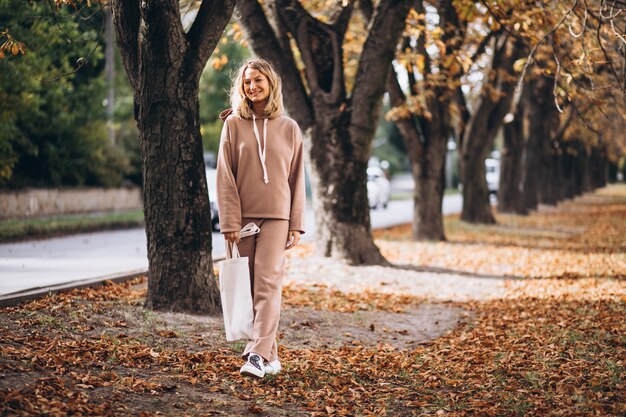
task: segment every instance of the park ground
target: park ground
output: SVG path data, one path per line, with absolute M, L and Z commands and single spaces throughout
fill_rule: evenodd
M 280 331 L 282 374 L 261 380 L 239 376 L 241 343 L 225 343 L 219 318 L 155 312 L 142 308 L 146 290 L 146 279 L 63 293 L 0 310 L 0 412 L 4 415 L 152 415 L 385 416 L 439 415 L 532 416 L 622 416 L 626 414 L 626 185 L 614 185 L 554 207 L 544 207 L 529 216 L 497 215 L 498 225 L 478 226 L 460 222 L 457 216 L 446 217 L 447 243 L 412 242 L 409 225 L 376 232 L 376 242 L 393 266 L 353 268 L 333 261 L 323 264 L 306 244 L 290 252 Z

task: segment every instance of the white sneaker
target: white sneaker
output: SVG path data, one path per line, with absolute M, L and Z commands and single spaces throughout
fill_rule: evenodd
M 265 371 L 265 373 L 270 375 L 274 375 L 278 374 L 281 370 L 282 369 L 280 361 L 277 359 L 264 365 Z
M 263 364 L 263 360 L 260 355 L 254 353 L 250 353 L 246 362 L 241 368 L 240 371 L 241 374 L 251 376 L 255 376 L 261 378 L 263 378 L 266 372 Z

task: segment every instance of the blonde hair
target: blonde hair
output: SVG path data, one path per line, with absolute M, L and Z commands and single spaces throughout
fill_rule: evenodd
M 258 58 L 254 58 L 246 61 L 242 64 L 233 80 L 230 96 L 231 102 L 231 107 L 236 115 L 246 119 L 252 118 L 252 104 L 245 94 L 244 85 L 244 74 L 247 68 L 255 69 L 265 76 L 268 80 L 269 88 L 268 102 L 265 108 L 265 116 L 272 118 L 282 115 L 284 111 L 283 104 L 282 87 L 280 78 L 270 63 L 265 60 Z

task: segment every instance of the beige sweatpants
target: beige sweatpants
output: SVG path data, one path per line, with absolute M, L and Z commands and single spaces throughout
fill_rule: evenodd
M 267 362 L 277 359 L 277 345 L 276 336 L 280 317 L 282 284 L 284 276 L 285 256 L 285 250 L 288 234 L 289 221 L 280 219 L 266 219 L 244 218 L 242 224 L 253 222 L 261 229 L 258 234 L 241 239 L 238 249 L 242 257 L 248 257 L 250 270 L 254 315 L 253 340 L 249 341 L 242 355 L 245 359 L 250 352 L 259 353 Z

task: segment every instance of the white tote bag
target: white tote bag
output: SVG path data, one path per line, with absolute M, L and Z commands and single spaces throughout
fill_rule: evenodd
M 253 338 L 253 322 L 254 316 L 248 262 L 248 257 L 241 257 L 236 244 L 232 245 L 231 251 L 227 242 L 227 258 L 220 263 L 219 281 L 226 340 L 231 341 Z M 240 233 L 240 237 L 243 238 L 259 232 L 259 228 L 253 222 L 244 227 Z

